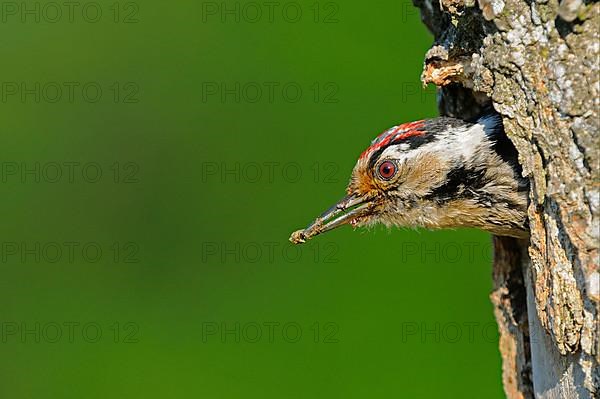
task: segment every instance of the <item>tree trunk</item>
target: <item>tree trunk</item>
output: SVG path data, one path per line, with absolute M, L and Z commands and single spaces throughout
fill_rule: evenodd
M 506 132 L 517 148 L 524 175 L 531 180 L 529 213 L 530 241 L 495 236 L 494 290 L 491 295 L 500 332 L 500 349 L 503 360 L 503 383 L 508 398 L 592 398 L 600 393 L 598 326 L 600 280 L 598 267 L 600 230 L 599 158 L 599 57 L 600 3 L 586 0 L 500 0 L 419 0 L 413 0 L 421 10 L 422 19 L 435 36 L 435 44 L 426 54 L 422 80 L 424 84 L 433 83 L 439 87 L 438 105 L 442 114 L 469 119 L 491 103 L 503 117 Z

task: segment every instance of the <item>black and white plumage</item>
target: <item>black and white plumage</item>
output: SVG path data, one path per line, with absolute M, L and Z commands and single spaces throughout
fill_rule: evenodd
M 363 152 L 354 168 L 347 190 L 347 196 L 323 214 L 304 230 L 296 232 L 291 237 L 291 242 L 300 243 L 316 235 L 344 224 L 349 224 L 356 227 L 382 223 L 389 226 L 440 228 L 475 227 L 501 236 L 528 237 L 528 229 L 526 216 L 528 183 L 522 178 L 516 150 L 504 132 L 501 118 L 496 114 L 488 113 L 473 121 L 466 121 L 454 118 L 442 117 L 399 125 L 385 131 Z

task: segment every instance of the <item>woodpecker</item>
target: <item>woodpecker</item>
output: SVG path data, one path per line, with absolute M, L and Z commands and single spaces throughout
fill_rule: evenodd
M 526 214 L 528 183 L 523 177 L 516 150 L 504 131 L 501 116 L 489 111 L 471 121 L 447 117 L 439 117 L 394 126 L 380 134 L 360 156 L 353 170 L 345 197 L 325 212 L 305 229 L 294 232 L 289 240 L 297 245 L 317 235 L 346 224 L 356 228 L 381 223 L 387 226 L 436 228 L 478 228 L 500 236 L 526 238 L 529 234 Z

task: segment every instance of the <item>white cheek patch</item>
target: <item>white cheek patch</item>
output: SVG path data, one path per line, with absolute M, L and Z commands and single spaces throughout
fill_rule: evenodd
M 467 130 L 454 135 L 455 139 L 456 146 L 455 151 L 459 154 L 466 158 L 470 158 L 478 149 L 485 140 L 486 136 L 484 129 L 484 125 L 480 124 L 476 124 Z

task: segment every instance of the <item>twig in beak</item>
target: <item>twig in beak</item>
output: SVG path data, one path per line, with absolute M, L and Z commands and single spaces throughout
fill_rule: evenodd
M 356 227 L 356 219 L 365 215 L 365 211 L 371 208 L 371 204 L 365 198 L 353 196 L 347 196 L 326 211 L 305 229 L 296 231 L 290 236 L 290 241 L 295 244 L 300 244 L 315 236 L 345 224 L 350 224 Z M 342 215 L 338 215 L 355 206 L 357 207 Z

